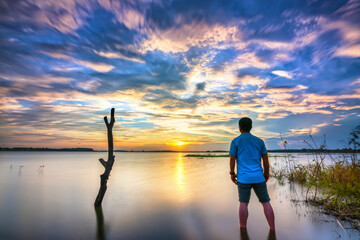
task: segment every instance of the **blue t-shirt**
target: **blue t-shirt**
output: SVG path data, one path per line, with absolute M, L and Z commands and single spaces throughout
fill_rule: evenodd
M 261 163 L 261 155 L 268 153 L 263 140 L 255 136 L 250 133 L 241 133 L 240 135 L 232 140 L 230 148 L 229 155 L 236 156 L 237 174 L 237 181 L 241 183 L 258 183 L 265 182 L 265 178 L 263 174 L 263 169 Z

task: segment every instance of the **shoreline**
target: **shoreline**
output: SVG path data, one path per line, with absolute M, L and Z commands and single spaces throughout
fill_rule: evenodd
M 38 151 L 51 152 L 55 151 L 62 152 L 107 152 L 107 150 L 95 150 L 91 148 L 36 148 L 28 147 L 30 148 L 25 147 L 3 148 L 1 146 L 0 151 Z M 276 149 L 272 150 L 268 150 L 269 153 L 360 153 L 360 150 L 344 149 L 338 149 L 322 150 L 322 151 L 311 149 Z M 114 152 L 163 152 L 186 153 L 226 153 L 229 151 L 221 150 L 211 150 L 195 151 L 197 150 L 191 151 L 187 150 L 185 151 L 163 150 L 114 150 Z M 211 157 L 213 156 L 203 155 L 196 156 L 192 156 L 193 157 Z

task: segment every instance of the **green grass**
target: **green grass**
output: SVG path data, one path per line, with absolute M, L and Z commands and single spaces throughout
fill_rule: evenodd
M 221 157 L 228 157 L 231 155 L 223 155 L 207 154 L 187 154 L 189 155 L 185 155 L 185 157 L 191 157 L 202 158 L 206 158 Z

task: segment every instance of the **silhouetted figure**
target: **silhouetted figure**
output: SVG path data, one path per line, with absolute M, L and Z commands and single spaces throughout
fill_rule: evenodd
M 231 180 L 238 186 L 239 200 L 240 203 L 239 208 L 239 213 L 240 227 L 245 229 L 247 225 L 248 211 L 248 204 L 250 199 L 251 189 L 253 188 L 259 200 L 263 206 L 264 212 L 270 228 L 271 230 L 275 230 L 274 212 L 271 206 L 266 184 L 269 178 L 269 162 L 266 148 L 263 140 L 251 134 L 250 131 L 252 128 L 252 119 L 245 117 L 239 120 L 239 130 L 241 134 L 232 140 L 229 153 L 230 157 L 230 170 Z M 237 175 L 234 171 L 236 162 L 237 168 Z M 261 159 L 263 160 L 264 169 L 262 168 Z

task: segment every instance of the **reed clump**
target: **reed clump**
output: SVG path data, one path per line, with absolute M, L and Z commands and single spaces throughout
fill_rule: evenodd
M 286 168 L 278 171 L 273 171 L 273 174 L 282 184 L 286 178 L 290 182 L 297 182 L 306 188 L 306 201 L 318 204 L 322 206 L 331 213 L 342 219 L 353 219 L 353 227 L 360 229 L 360 161 L 358 157 L 359 147 L 360 126 L 358 126 L 351 134 L 347 150 L 339 156 L 335 157 L 326 151 L 326 138 L 324 135 L 324 143 L 318 146 L 314 140 L 311 134 L 309 134 L 311 142 L 303 141 L 307 144 L 314 150 L 312 162 L 305 165 L 298 165 L 293 162 L 288 154 L 285 156 Z M 331 159 L 331 162 L 324 163 L 325 158 Z M 285 149 L 287 142 L 282 139 Z

